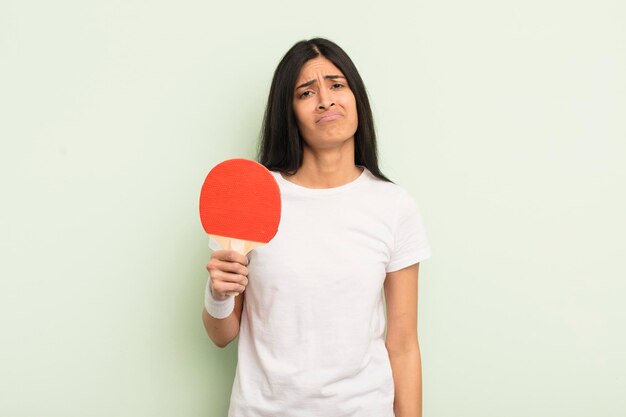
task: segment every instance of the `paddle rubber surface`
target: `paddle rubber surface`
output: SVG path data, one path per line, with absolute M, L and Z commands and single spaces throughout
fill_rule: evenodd
M 214 167 L 207 176 L 201 190 L 199 205 L 201 221 L 206 234 L 223 236 L 242 240 L 267 243 L 274 237 L 278 229 L 281 213 L 281 202 L 279 186 L 269 170 L 257 162 L 251 160 L 238 158 L 224 161 Z

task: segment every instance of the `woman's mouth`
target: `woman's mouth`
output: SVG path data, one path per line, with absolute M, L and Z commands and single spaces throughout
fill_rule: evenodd
M 316 122 L 316 123 L 330 121 L 335 120 L 343 116 L 340 113 L 336 112 L 329 112 L 329 113 L 322 115 Z

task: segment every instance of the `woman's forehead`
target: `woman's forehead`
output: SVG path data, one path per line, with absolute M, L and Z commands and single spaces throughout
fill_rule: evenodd
M 298 78 L 298 82 L 304 82 L 320 76 L 335 75 L 344 76 L 340 69 L 333 64 L 330 60 L 322 56 L 319 56 L 306 62 L 301 69 Z

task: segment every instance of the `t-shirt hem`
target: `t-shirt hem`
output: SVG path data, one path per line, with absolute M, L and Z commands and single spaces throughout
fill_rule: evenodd
M 387 273 L 396 271 L 417 263 L 418 263 L 431 257 L 432 253 L 430 249 L 426 248 L 419 251 L 403 259 L 397 260 L 387 266 L 386 271 Z

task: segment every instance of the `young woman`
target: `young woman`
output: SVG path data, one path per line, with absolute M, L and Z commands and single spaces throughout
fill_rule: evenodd
M 258 160 L 273 173 L 281 189 L 282 207 L 281 222 L 274 240 L 246 256 L 227 250 L 215 250 L 207 266 L 210 276 L 207 283 L 203 319 L 209 338 L 222 348 L 239 335 L 237 369 L 230 401 L 229 417 L 421 417 L 421 361 L 417 335 L 417 286 L 419 262 L 432 255 L 417 204 L 407 192 L 384 176 L 378 168 L 376 140 L 373 119 L 365 87 L 351 59 L 337 44 L 325 39 L 317 38 L 296 43 L 281 60 L 274 74 L 265 115 Z M 241 294 L 233 298 L 225 294 L 234 290 Z M 383 287 L 386 301 L 386 317 L 383 302 Z

